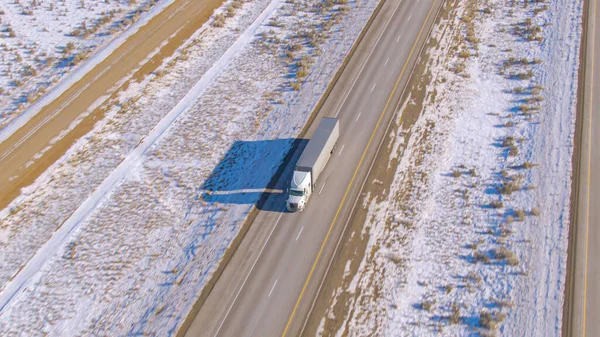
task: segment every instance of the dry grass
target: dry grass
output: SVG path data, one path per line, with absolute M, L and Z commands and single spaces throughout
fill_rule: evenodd
M 504 321 L 506 315 L 496 310 L 492 311 L 482 310 L 480 313 L 479 321 L 479 325 L 484 328 L 488 329 L 493 330 L 497 329 L 498 325 Z

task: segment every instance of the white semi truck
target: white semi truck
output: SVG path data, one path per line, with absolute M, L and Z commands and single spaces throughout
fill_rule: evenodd
M 312 137 L 305 148 L 298 161 L 295 167 L 289 189 L 289 196 L 287 200 L 287 209 L 290 211 L 304 210 L 309 197 L 316 188 L 318 178 L 328 161 L 335 148 L 339 135 L 339 120 L 336 118 L 328 118 L 324 117 L 320 122 Z

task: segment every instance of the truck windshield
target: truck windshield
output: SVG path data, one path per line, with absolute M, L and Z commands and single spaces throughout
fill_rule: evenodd
M 304 191 L 303 190 L 291 189 L 290 190 L 290 195 L 297 196 L 302 196 L 304 195 Z

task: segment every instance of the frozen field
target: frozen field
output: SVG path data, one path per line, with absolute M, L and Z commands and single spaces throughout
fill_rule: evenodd
M 582 1 L 555 0 L 545 1 L 448 1 L 453 8 L 432 34 L 437 43 L 428 50 L 426 69 L 431 70 L 431 78 L 424 80 L 422 97 L 413 93 L 402 105 L 395 125 L 398 129 L 390 146 L 393 152 L 389 165 L 397 168 L 386 199 L 372 197 L 364 205 L 368 217 L 362 234 L 369 240 L 357 274 L 346 276 L 348 286 L 337 290 L 337 296 L 320 325 L 319 334 L 342 321 L 336 335 L 362 336 L 489 335 L 518 336 L 560 336 L 569 222 L 571 167 L 576 106 L 578 60 Z M 399 118 L 410 111 L 420 112 L 420 118 L 407 129 Z M 333 310 L 346 305 L 348 310 L 337 318 Z M 347 301 L 339 303 L 342 293 Z
M 226 2 L 205 25 L 153 74 L 131 85 L 112 102 L 105 118 L 6 209 L 0 213 L 0 335 L 117 335 L 133 334 L 170 335 L 175 333 L 246 217 L 275 171 L 378 2 L 374 0 L 340 4 L 310 0 L 284 2 L 277 0 L 234 1 Z

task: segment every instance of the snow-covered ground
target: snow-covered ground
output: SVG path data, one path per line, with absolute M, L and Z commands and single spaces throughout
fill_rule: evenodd
M 367 217 L 363 234 L 369 240 L 357 273 L 346 276 L 347 285 L 334 292 L 337 296 L 320 325 L 319 334 L 330 333 L 332 324 L 342 322 L 335 335 L 364 336 L 485 335 L 524 336 L 559 336 L 561 331 L 569 218 L 570 188 L 577 87 L 578 56 L 581 30 L 582 1 L 562 0 L 535 1 L 468 0 L 447 2 L 455 8 L 432 32 L 437 44 L 428 50 L 426 69 L 431 71 L 431 83 L 422 83 L 424 106 L 419 95 L 412 94 L 401 106 L 395 126 L 399 128 L 390 147 L 393 151 L 390 167 L 397 167 L 386 198 L 372 197 L 365 202 Z M 411 110 L 420 112 L 419 119 L 407 129 L 399 118 Z M 347 309 L 339 318 L 333 313 L 342 293 Z
M 377 4 L 378 0 L 323 2 L 315 0 L 263 0 L 245 1 L 233 0 L 226 2 L 220 10 L 153 74 L 129 86 L 116 100 L 105 104 L 112 107 L 90 133 L 76 143 L 71 149 L 5 210 L 0 213 L 0 335 L 118 335 L 131 334 L 170 335 L 176 332 L 232 240 L 275 171 Z
M 0 129 L 21 113 L 59 81 L 70 75 L 77 66 L 92 55 L 96 58 L 106 53 L 95 53 L 102 45 L 106 51 L 114 50 L 119 41 L 111 47 L 107 45 L 116 36 L 129 35 L 122 32 L 127 29 L 131 32 L 135 30 L 135 24 L 140 18 L 149 19 L 156 12 L 172 2 L 172 0 L 111 1 L 99 0 L 67 0 L 61 1 L 35 0 L 0 1 Z

